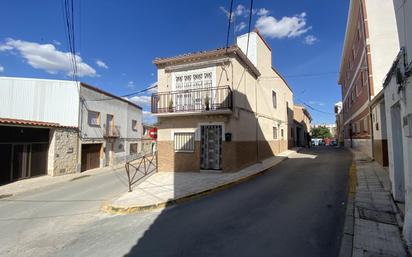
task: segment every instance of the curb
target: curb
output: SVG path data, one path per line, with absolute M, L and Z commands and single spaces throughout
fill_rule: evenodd
M 354 214 L 355 210 L 354 202 L 356 193 L 357 180 L 356 171 L 356 162 L 354 159 L 351 166 L 349 170 L 348 185 L 348 197 L 346 209 L 345 220 L 344 225 L 343 236 L 341 242 L 339 253 L 339 257 L 352 257 L 353 247 L 354 232 L 355 218 Z
M 125 215 L 134 213 L 166 208 L 176 204 L 184 203 L 204 196 L 227 189 L 239 184 L 255 178 L 268 172 L 269 170 L 285 160 L 289 157 L 283 157 L 280 161 L 275 164 L 260 171 L 254 174 L 243 177 L 225 184 L 220 185 L 213 188 L 208 189 L 198 192 L 194 193 L 175 199 L 169 200 L 165 202 L 160 203 L 141 206 L 122 207 L 111 205 L 108 201 L 102 204 L 101 210 L 110 214 L 120 214 Z M 295 152 L 298 152 L 302 149 L 300 149 Z

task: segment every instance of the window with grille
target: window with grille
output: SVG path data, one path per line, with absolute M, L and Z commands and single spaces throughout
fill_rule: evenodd
M 191 132 L 181 132 L 177 133 L 174 133 L 174 148 L 175 152 L 194 152 L 195 145 L 194 140 L 195 142 L 195 133 Z
M 284 135 L 284 131 L 285 130 L 281 129 L 281 136 L 283 139 Z
M 137 131 L 138 130 L 137 125 L 137 120 L 132 120 L 132 129 L 133 131 Z
M 273 139 L 277 139 L 278 137 L 278 131 L 277 127 L 273 127 Z

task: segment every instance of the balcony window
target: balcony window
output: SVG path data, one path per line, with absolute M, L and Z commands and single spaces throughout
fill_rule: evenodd
M 88 124 L 92 126 L 99 126 L 100 124 L 100 113 L 98 112 L 92 111 L 88 111 Z

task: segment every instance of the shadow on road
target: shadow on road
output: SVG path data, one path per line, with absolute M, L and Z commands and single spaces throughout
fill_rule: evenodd
M 347 182 L 352 156 L 347 150 L 333 147 L 316 147 L 309 149 L 304 149 L 301 154 L 291 158 L 274 167 L 264 175 L 226 190 L 186 203 L 177 205 L 164 210 L 125 256 L 290 256 L 337 256 L 338 254 L 343 227 L 347 196 Z

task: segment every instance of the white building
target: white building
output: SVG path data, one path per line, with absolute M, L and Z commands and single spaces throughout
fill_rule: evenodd
M 404 237 L 410 246 L 412 243 L 412 147 L 412 81 L 411 75 L 412 71 L 412 15 L 412 0 L 393 0 L 397 24 L 399 40 L 399 47 L 400 51 L 388 73 L 384 85 L 384 92 L 387 128 L 390 178 L 392 183 L 392 192 L 395 200 L 405 203 Z
M 141 137 L 142 111 L 140 107 L 124 99 L 112 95 L 99 89 L 80 83 L 68 81 L 22 78 L 0 77 L 0 163 L 1 167 L 0 176 L 0 184 L 24 178 L 47 174 L 52 176 L 77 172 L 82 170 L 116 164 L 126 160 L 132 154 L 136 154 L 138 148 L 137 141 Z M 89 114 L 89 109 L 100 113 L 97 122 L 91 129 L 87 119 L 94 120 Z M 122 129 L 116 130 L 117 123 Z M 110 101 L 102 100 L 110 97 Z M 107 122 L 111 116 L 111 122 Z M 108 147 L 109 143 L 114 145 Z M 91 135 L 93 139 L 89 140 Z

